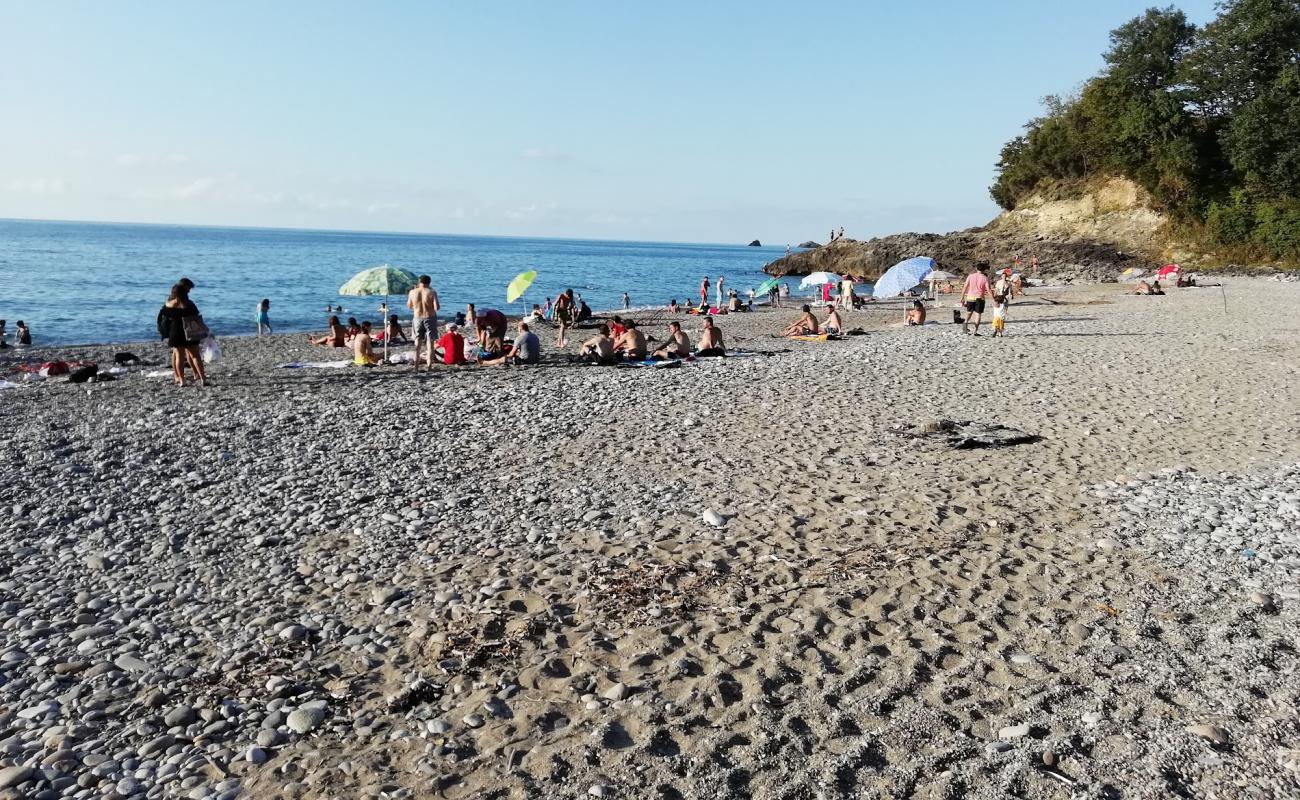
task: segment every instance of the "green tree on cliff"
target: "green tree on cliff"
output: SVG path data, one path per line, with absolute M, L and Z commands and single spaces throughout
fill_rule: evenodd
M 1048 100 L 1044 115 L 1029 122 L 1024 134 L 1007 143 L 1000 155 L 991 196 L 1006 209 L 1045 183 L 1076 180 L 1099 174 L 1120 174 L 1136 181 L 1177 218 L 1206 224 L 1212 236 L 1226 244 L 1254 244 L 1276 254 L 1300 257 L 1300 61 L 1300 0 L 1229 0 L 1220 4 L 1218 18 L 1199 30 L 1176 8 L 1150 9 L 1112 32 L 1103 71 L 1086 83 L 1076 98 Z

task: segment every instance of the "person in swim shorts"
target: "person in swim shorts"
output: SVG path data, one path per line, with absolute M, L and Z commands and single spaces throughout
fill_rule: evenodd
M 426 367 L 431 370 L 434 362 L 434 341 L 437 336 L 438 325 L 437 314 L 440 309 L 438 294 L 430 288 L 431 280 L 430 275 L 420 275 L 417 286 L 408 294 L 407 307 L 413 312 L 412 335 L 415 341 L 414 366 L 418 370 L 422 350 L 427 347 Z
M 970 326 L 974 325 L 973 334 L 978 336 L 981 316 L 985 309 L 985 296 L 991 294 L 991 289 L 987 274 L 989 267 L 988 262 L 978 262 L 975 270 L 966 277 L 963 289 L 963 302 L 967 315 L 963 324 L 963 333 L 971 333 Z

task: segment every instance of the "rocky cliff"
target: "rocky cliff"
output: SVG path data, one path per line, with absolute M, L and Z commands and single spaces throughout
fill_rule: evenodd
M 1066 279 L 1111 280 L 1126 267 L 1159 262 L 1173 250 L 1165 217 L 1151 207 L 1150 198 L 1135 184 L 1125 179 L 1111 178 L 1054 194 L 1043 193 L 1031 196 L 1012 211 L 1005 212 L 985 226 L 944 234 L 904 233 L 862 241 L 842 239 L 805 252 L 791 254 L 768 264 L 765 271 L 772 275 L 805 275 L 820 269 L 869 281 L 897 262 L 913 256 L 930 256 L 946 270 L 961 273 L 980 261 L 987 261 L 997 266 L 1010 266 L 1017 257 L 1027 270 L 1033 257 L 1039 258 L 1042 274 Z

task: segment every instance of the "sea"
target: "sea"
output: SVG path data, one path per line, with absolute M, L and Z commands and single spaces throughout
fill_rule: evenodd
M 34 346 L 137 341 L 156 339 L 155 318 L 172 285 L 184 275 L 196 283 L 191 295 L 215 335 L 253 334 L 255 306 L 263 297 L 271 300 L 270 318 L 275 332 L 322 331 L 330 306 L 343 306 L 343 315 L 378 321 L 380 298 L 340 297 L 337 289 L 356 272 L 385 263 L 419 274 L 430 274 L 446 316 L 471 303 L 517 315 L 570 287 L 598 312 L 622 307 L 622 293 L 628 292 L 633 308 L 662 307 L 674 298 L 683 303 L 696 299 L 701 278 L 726 276 L 726 285 L 743 293 L 765 280 L 762 267 L 784 254 L 786 247 L 592 240 L 14 220 L 0 220 L 0 319 L 7 320 L 10 344 L 20 318 L 31 328 Z M 505 288 L 514 276 L 531 269 L 539 275 L 521 303 L 506 305 Z M 403 298 L 392 305 L 405 311 Z

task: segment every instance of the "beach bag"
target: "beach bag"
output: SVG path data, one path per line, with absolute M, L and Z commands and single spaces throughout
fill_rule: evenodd
M 214 336 L 207 336 L 200 342 L 200 356 L 205 364 L 210 364 L 220 360 L 222 356 L 222 350 L 220 344 Z
M 195 314 L 182 317 L 182 327 L 184 336 L 187 341 L 201 341 L 209 337 L 210 333 L 200 314 Z

